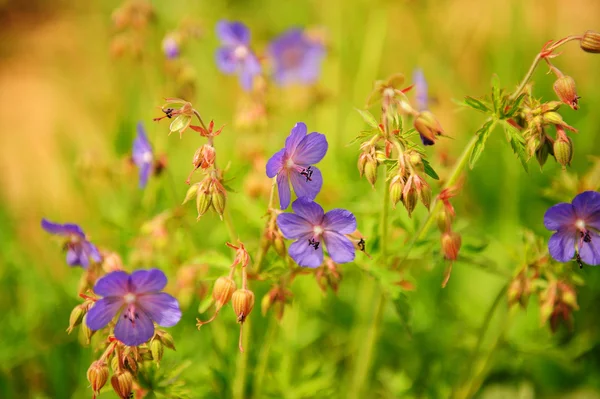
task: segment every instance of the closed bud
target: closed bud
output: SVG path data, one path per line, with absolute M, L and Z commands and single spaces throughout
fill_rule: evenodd
M 123 265 L 121 257 L 115 252 L 109 252 L 108 254 L 104 254 L 103 259 L 102 266 L 103 272 L 110 273 L 114 271 L 118 271 L 123 270 Z
M 446 259 L 453 261 L 457 259 L 461 246 L 461 235 L 455 232 L 449 231 L 442 234 L 441 241 L 442 251 Z
M 285 258 L 287 253 L 285 242 L 283 237 L 279 234 L 277 235 L 276 235 L 273 241 L 273 247 L 275 251 L 280 257 Z
M 80 329 L 81 337 L 83 338 L 85 345 L 89 345 L 91 341 L 91 337 L 94 335 L 95 331 L 92 331 L 87 325 L 86 319 L 87 317 L 87 313 L 83 318 Z
M 544 140 L 538 147 L 535 152 L 536 159 L 540 165 L 542 167 L 543 167 L 548 157 L 548 156 L 552 150 L 552 145 L 548 140 Z
M 359 172 L 359 175 L 362 177 L 365 172 L 365 168 L 369 158 L 369 154 L 362 152 L 358 159 L 357 167 Z
M 197 219 L 199 219 L 207 212 L 211 205 L 212 200 L 212 196 L 208 193 L 204 191 L 199 191 L 197 196 L 197 200 L 196 202 L 198 215 Z
M 573 150 L 572 141 L 565 135 L 563 134 L 558 136 L 554 143 L 553 148 L 554 156 L 557 162 L 564 167 L 570 164 L 573 154 Z
M 130 399 L 133 387 L 133 378 L 131 374 L 127 371 L 118 371 L 111 377 L 111 384 L 113 389 L 120 399 Z
M 236 284 L 234 280 L 230 277 L 222 277 L 224 276 L 218 278 L 215 282 L 213 289 L 212 295 L 214 300 L 215 300 L 217 309 L 219 309 L 230 301 L 232 295 L 236 289 Z
M 169 348 L 170 349 L 175 350 L 174 340 L 171 334 L 161 330 L 158 330 L 157 333 L 159 338 L 165 347 Z
M 577 110 L 578 108 L 578 100 L 579 98 L 576 91 L 576 87 L 574 79 L 571 76 L 563 75 L 556 80 L 553 86 L 553 88 L 559 99 L 564 103 L 571 107 L 572 109 Z
M 184 200 L 183 203 L 184 204 L 191 200 L 193 198 L 199 193 L 200 183 L 195 183 L 188 189 Z
M 437 224 L 440 231 L 443 232 L 449 231 L 451 228 L 451 224 L 453 220 L 453 216 L 444 208 L 443 208 L 438 212 L 437 219 Z
M 162 359 L 164 352 L 164 346 L 160 339 L 159 339 L 155 337 L 151 342 L 150 344 L 150 348 L 153 360 L 158 364 L 159 364 Z
M 408 161 L 413 167 L 414 168 L 418 170 L 423 170 L 423 164 L 421 155 L 416 152 L 411 152 L 409 156 L 408 157 Z
M 86 309 L 85 307 L 81 305 L 77 305 L 72 311 L 70 315 L 69 324 L 69 326 L 66 331 L 67 331 L 69 335 L 75 327 L 79 325 L 80 325 L 83 320 L 86 313 Z
M 252 310 L 253 309 L 255 297 L 253 292 L 247 289 L 238 289 L 233 293 L 232 298 L 232 305 L 238 321 L 239 323 L 243 323 Z
M 511 282 L 508 291 L 508 302 L 509 306 L 513 305 L 520 302 L 521 296 L 523 293 L 523 286 L 521 276 L 519 275 Z
M 99 360 L 92 363 L 87 371 L 87 378 L 90 383 L 92 389 L 94 393 L 94 397 L 99 394 L 100 390 L 106 383 L 108 379 L 109 375 L 109 371 L 106 362 Z
M 192 163 L 195 168 L 199 168 L 206 169 L 213 165 L 216 157 L 216 150 L 212 145 L 208 144 L 204 144 L 195 152 Z
M 271 307 L 273 303 L 273 299 L 269 292 L 263 296 L 263 297 L 261 301 L 261 314 L 265 317 L 268 311 Z
M 415 208 L 418 198 L 418 194 L 415 186 L 413 183 L 414 177 L 412 174 L 408 179 L 404 187 L 402 200 L 405 207 L 409 215 L 410 216 Z
M 368 182 L 374 187 L 374 185 L 377 179 L 377 167 L 378 165 L 376 160 L 370 157 L 365 166 L 364 173 L 365 176 Z
M 220 217 L 223 220 L 222 216 L 224 212 L 226 203 L 226 196 L 224 192 L 215 188 L 214 188 L 212 193 L 211 196 L 211 203 L 214 209 Z
M 418 191 L 419 198 L 424 206 L 429 210 L 430 209 L 431 197 L 432 196 L 431 189 L 428 184 L 423 184 Z
M 421 111 L 418 115 L 413 121 L 413 125 L 420 135 L 422 141 L 424 145 L 431 145 L 435 143 L 435 141 L 439 135 L 443 134 L 443 130 L 441 126 L 433 114 L 429 111 Z
M 583 37 L 580 42 L 580 47 L 585 51 L 591 53 L 600 53 L 600 33 L 590 30 L 589 30 L 584 33 Z
M 397 175 L 392 178 L 389 187 L 390 199 L 395 210 L 396 205 L 402 198 L 402 194 L 404 187 L 401 175 Z
M 564 125 L 565 123 L 562 117 L 559 113 L 555 112 L 551 111 L 553 112 L 547 112 L 543 114 L 543 121 L 546 123 L 557 125 Z

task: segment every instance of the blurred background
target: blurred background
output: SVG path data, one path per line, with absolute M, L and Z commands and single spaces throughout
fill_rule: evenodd
M 229 205 L 239 236 L 254 255 L 262 231 L 270 181 L 264 175 L 264 161 L 279 147 L 296 121 L 327 135 L 330 150 L 319 166 L 326 177 L 320 200 L 326 209 L 340 207 L 355 211 L 368 244 L 382 197 L 381 183 L 374 191 L 355 169 L 359 146 L 347 144 L 365 127 L 354 108 L 363 108 L 374 81 L 402 71 L 409 82 L 414 68 L 421 68 L 428 82 L 431 107 L 450 137 L 427 149 L 430 161 L 443 178 L 484 117 L 459 107 L 454 100 L 487 95 L 494 72 L 507 90 L 514 90 L 545 41 L 600 28 L 600 3 L 594 0 L 484 1 L 274 1 L 187 1 L 151 2 L 152 15 L 134 29 L 122 30 L 114 11 L 125 4 L 117 1 L 76 2 L 72 1 L 0 1 L 0 313 L 0 398 L 79 398 L 93 395 L 84 373 L 99 353 L 81 344 L 81 336 L 66 333 L 70 311 L 80 302 L 76 292 L 82 270 L 66 266 L 60 242 L 40 229 L 40 218 L 79 224 L 98 247 L 119 253 L 128 269 L 157 266 L 171 277 L 167 291 L 178 295 L 185 312 L 179 325 L 170 329 L 178 351 L 166 353 L 160 369 L 177 371 L 191 398 L 261 397 L 286 398 L 332 397 L 389 398 L 401 397 L 562 398 L 600 398 L 600 318 L 597 311 L 600 281 L 596 268 L 573 269 L 586 283 L 578 289 L 579 311 L 574 312 L 574 326 L 554 333 L 539 321 L 539 304 L 533 300 L 526 309 L 510 315 L 504 298 L 480 342 L 479 331 L 497 294 L 519 265 L 522 228 L 550 237 L 542 222 L 546 208 L 556 202 L 546 194 L 553 181 L 565 177 L 559 165 L 549 161 L 542 171 L 532 161 L 527 175 L 498 131 L 490 139 L 476 169 L 468 171 L 464 187 L 454 202 L 461 231 L 486 243 L 484 267 L 456 263 L 448 287 L 440 288 L 444 266 L 427 254 L 409 263 L 404 275 L 414 289 L 406 293 L 411 313 L 409 329 L 391 304 L 375 315 L 378 286 L 360 265 L 344 264 L 339 290 L 322 292 L 312 276 L 299 276 L 291 287 L 294 295 L 281 320 L 260 311 L 260 300 L 270 287 L 269 282 L 253 282 L 258 304 L 246 326 L 248 354 L 242 357 L 237 350 L 238 327 L 228 306 L 215 322 L 196 331 L 195 321 L 201 301 L 233 253 L 223 245 L 229 235 L 217 216 L 209 214 L 196 223 L 194 205 L 181 207 L 194 150 L 203 143 L 193 134 L 167 137 L 168 123 L 154 123 L 165 97 L 182 96 L 218 125 L 228 124 L 215 142 L 222 164 L 231 160 Z M 252 99 L 243 93 L 235 77 L 221 75 L 214 62 L 216 22 L 222 18 L 243 21 L 252 30 L 252 46 L 259 54 L 276 35 L 293 26 L 309 28 L 328 46 L 321 76 L 316 88 L 269 88 L 265 118 L 252 114 Z M 575 42 L 568 44 L 554 65 L 576 80 L 581 109 L 563 111 L 564 119 L 580 131 L 572 137 L 575 150 L 570 176 L 584 176 L 600 151 L 600 56 L 582 52 Z M 129 155 L 137 121 L 143 121 L 156 153 L 166 155 L 167 170 L 141 191 Z M 420 208 L 412 222 L 401 207 L 393 211 L 391 249 L 401 254 L 407 237 L 427 212 Z M 187 36 L 178 61 L 166 60 L 161 47 L 166 34 L 185 31 Z M 553 100 L 552 77 L 543 65 L 534 73 L 535 96 Z M 165 211 L 177 213 L 168 224 L 155 219 Z M 568 201 L 576 192 L 554 192 L 551 196 Z M 363 346 L 376 336 L 372 354 Z M 382 317 L 381 327 L 373 331 L 372 320 Z M 108 389 L 99 398 L 116 397 Z M 469 358 L 477 346 L 481 356 Z M 357 263 L 370 264 L 364 255 Z

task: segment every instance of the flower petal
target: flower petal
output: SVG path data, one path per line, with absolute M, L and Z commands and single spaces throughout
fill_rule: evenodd
M 295 193 L 297 197 L 306 197 L 311 200 L 314 200 L 320 191 L 322 187 L 323 183 L 323 179 L 320 171 L 317 167 L 311 166 L 312 174 L 309 180 L 298 172 L 294 170 L 290 172 L 290 180 Z
M 353 261 L 355 257 L 355 248 L 351 241 L 346 237 L 340 234 L 330 231 L 326 231 L 323 235 L 323 239 L 328 252 L 333 261 L 339 264 Z
M 152 164 L 150 163 L 145 163 L 140 167 L 139 172 L 139 188 L 144 188 L 147 184 L 150 174 L 152 170 Z
M 52 222 L 42 218 L 41 225 L 42 228 L 49 233 L 67 236 L 72 234 L 77 236 L 84 237 L 85 235 L 80 226 L 73 224 L 61 224 Z
M 86 325 L 92 330 L 98 330 L 103 328 L 113 319 L 124 304 L 123 298 L 112 296 L 97 300 L 87 313 L 86 318 Z
M 86 269 L 88 265 L 87 260 L 81 251 L 81 246 L 76 246 L 68 249 L 66 256 L 66 261 L 69 266 L 81 266 Z
M 238 67 L 238 64 L 233 55 L 233 49 L 226 47 L 222 47 L 217 50 L 216 55 L 216 61 L 218 69 L 222 72 L 226 74 L 234 74 Z
M 296 214 L 305 219 L 314 226 L 315 225 L 319 225 L 323 222 L 324 214 L 323 208 L 315 202 L 304 197 L 299 197 L 292 205 L 292 209 Z
M 91 261 L 98 263 L 102 261 L 102 257 L 99 251 L 95 245 L 90 242 L 86 240 L 86 241 L 82 242 L 82 248 L 85 255 L 88 259 L 88 263 Z
M 285 153 L 285 149 L 281 149 L 281 150 L 275 153 L 268 161 L 266 165 L 266 173 L 269 178 L 275 177 L 283 167 L 283 157 Z
M 116 338 L 126 345 L 131 346 L 138 346 L 148 341 L 154 334 L 154 324 L 147 313 L 138 308 L 131 312 L 135 315 L 130 319 L 126 313 L 127 309 L 119 316 L 119 319 L 114 329 L 114 334 Z
M 289 136 L 287 138 L 285 143 L 285 147 L 287 154 L 291 156 L 295 151 L 300 142 L 306 137 L 307 131 L 307 126 L 302 122 L 298 122 L 292 129 Z
M 600 235 L 593 231 L 590 231 L 591 241 L 582 243 L 579 253 L 582 261 L 589 265 L 600 265 Z
M 150 269 L 148 270 L 138 270 L 133 272 L 130 277 L 131 285 L 131 291 L 134 293 L 151 293 L 160 291 L 167 285 L 167 277 L 160 269 Z
M 291 244 L 288 250 L 288 253 L 299 266 L 315 268 L 319 266 L 323 263 L 323 252 L 322 245 L 319 245 L 317 249 L 310 245 L 309 246 L 309 241 L 312 237 L 312 232 L 299 238 L 296 242 Z
M 277 185 L 279 197 L 280 205 L 281 209 L 287 209 L 290 203 L 291 197 L 291 193 L 289 185 L 288 176 L 285 171 L 281 171 L 277 176 Z
M 291 213 L 283 213 L 277 216 L 277 223 L 283 235 L 287 239 L 295 239 L 305 235 L 312 233 L 313 227 L 307 220 L 295 214 Z
M 556 260 L 560 262 L 566 262 L 570 261 L 573 257 L 575 252 L 575 234 L 567 230 L 560 230 L 553 234 L 549 240 L 548 245 L 549 251 L 551 256 Z
M 313 132 L 306 136 L 300 142 L 291 157 L 295 164 L 300 165 L 306 165 L 306 166 L 315 164 L 322 160 L 326 153 L 328 148 L 328 143 L 324 134 Z
M 218 36 L 221 41 L 225 44 L 229 45 L 248 44 L 250 40 L 250 32 L 248 28 L 242 23 L 237 21 L 231 22 L 224 20 L 222 20 L 217 23 L 216 30 Z
M 357 223 L 356 218 L 350 211 L 343 209 L 333 209 L 326 213 L 323 222 L 323 227 L 325 230 L 332 231 L 342 234 L 349 234 L 355 231 Z
M 576 216 L 574 208 L 572 204 L 566 203 L 559 203 L 549 208 L 546 212 L 544 216 L 544 224 L 547 229 L 556 231 L 562 228 L 574 227 Z
M 254 77 L 260 74 L 261 70 L 261 67 L 259 62 L 255 55 L 251 53 L 249 53 L 244 60 L 241 66 L 240 75 L 240 82 L 243 88 L 247 91 L 252 90 L 254 83 Z
M 177 299 L 166 293 L 163 292 L 154 294 L 140 295 L 137 300 L 140 307 L 149 315 L 151 319 L 159 325 L 165 327 L 170 327 L 176 325 L 180 320 L 182 314 Z
M 577 217 L 583 219 L 587 225 L 591 226 L 597 229 L 600 229 L 600 193 L 593 191 L 586 191 L 579 194 L 573 199 L 572 203 Z
M 122 297 L 129 292 L 129 274 L 123 271 L 114 271 L 104 276 L 97 281 L 93 289 L 96 294 L 104 297 L 117 296 Z

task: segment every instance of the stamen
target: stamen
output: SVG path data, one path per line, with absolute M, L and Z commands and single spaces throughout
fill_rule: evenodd
M 320 242 L 315 240 L 316 239 L 312 238 L 308 240 L 309 244 L 309 246 L 311 246 L 316 250 L 318 249 Z
M 313 173 L 312 166 L 308 166 L 307 168 L 301 170 L 300 175 L 302 175 L 306 177 L 306 181 L 308 182 L 313 180 L 311 178 Z

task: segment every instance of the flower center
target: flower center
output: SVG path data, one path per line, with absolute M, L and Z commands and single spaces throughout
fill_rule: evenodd
M 313 231 L 316 237 L 318 237 L 323 234 L 324 231 L 322 227 L 320 226 L 314 226 Z
M 575 222 L 575 226 L 576 226 L 578 230 L 583 231 L 584 231 L 586 226 L 584 220 L 580 219 L 579 219 Z
M 143 153 L 142 158 L 143 162 L 146 163 L 151 163 L 153 158 L 152 153 L 149 151 L 147 151 Z
M 124 297 L 124 300 L 127 305 L 131 304 L 135 302 L 136 298 L 135 294 L 131 293 L 127 293 Z
M 394 89 L 390 87 L 384 89 L 383 94 L 384 97 L 394 97 L 395 93 Z
M 286 166 L 286 168 L 290 169 L 294 168 L 295 165 L 292 159 L 288 159 L 285 164 Z
M 234 49 L 233 53 L 234 57 L 239 61 L 243 60 L 247 57 L 249 53 L 248 48 L 244 45 L 239 45 Z
M 292 69 L 296 68 L 300 66 L 304 57 L 304 52 L 302 46 L 296 46 L 285 49 L 282 54 L 281 59 L 282 64 L 285 68 Z

